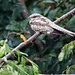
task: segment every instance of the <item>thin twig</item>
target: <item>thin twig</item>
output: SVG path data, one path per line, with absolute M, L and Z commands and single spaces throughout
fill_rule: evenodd
M 4 62 L 4 58 L 7 57 L 5 58 L 9 59 L 15 51 L 20 49 L 26 45 L 24 44 L 27 44 L 34 40 L 34 39 L 40 35 L 39 31 L 38 33 L 35 33 L 34 35 L 24 42 L 20 43 L 17 47 L 13 49 L 11 53 L 9 53 L 5 56 L 4 57 L 0 58 L 0 63 Z M 75 12 L 75 7 L 74 9 L 62 16 L 53 22 L 56 23 L 57 23 L 61 21 L 62 20 L 63 20 Z

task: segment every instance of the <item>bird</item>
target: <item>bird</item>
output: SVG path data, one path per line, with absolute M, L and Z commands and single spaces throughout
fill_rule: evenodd
M 61 27 L 56 24 L 46 17 L 42 16 L 41 14 L 35 13 L 33 15 L 32 13 L 29 17 L 30 19 L 29 23 L 33 31 L 42 33 L 46 34 L 50 34 L 54 32 L 56 30 L 65 34 L 67 34 L 71 36 L 75 36 L 75 33 Z

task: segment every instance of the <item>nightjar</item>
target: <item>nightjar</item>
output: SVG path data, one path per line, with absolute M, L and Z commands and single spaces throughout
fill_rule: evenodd
M 56 30 L 69 35 L 71 36 L 75 36 L 75 33 L 61 27 L 57 25 L 53 22 L 47 18 L 39 14 L 35 13 L 29 16 L 30 20 L 29 23 L 33 31 L 34 30 L 36 32 L 47 33 L 45 34 L 50 34 L 55 30 Z

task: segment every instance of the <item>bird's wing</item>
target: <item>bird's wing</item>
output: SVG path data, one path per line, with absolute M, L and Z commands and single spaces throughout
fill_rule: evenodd
M 49 22 L 51 23 L 49 24 L 52 28 L 64 33 L 70 35 L 71 36 L 75 36 L 75 33 L 63 28 L 57 25 L 53 22 Z

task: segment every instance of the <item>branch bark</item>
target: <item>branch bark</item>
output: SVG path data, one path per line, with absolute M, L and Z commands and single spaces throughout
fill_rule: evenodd
M 39 31 L 38 33 L 35 33 L 34 35 L 24 42 L 20 43 L 17 47 L 13 49 L 11 53 L 9 53 L 5 56 L 1 58 L 0 59 L 0 63 L 5 62 L 4 59 L 5 58 L 9 59 L 15 51 L 20 49 L 25 46 L 25 42 L 27 44 L 34 40 L 34 39 L 40 35 Z M 75 13 L 75 7 L 74 9 L 62 16 L 53 22 L 57 24 L 58 23 L 66 18 L 72 14 Z
M 53 22 L 56 24 L 60 22 L 69 16 L 74 14 L 75 12 L 75 8 L 73 9 L 59 18 Z

